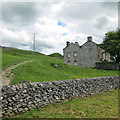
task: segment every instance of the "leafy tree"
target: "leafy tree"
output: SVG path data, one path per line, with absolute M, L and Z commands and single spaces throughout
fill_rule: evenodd
M 118 28 L 114 31 L 111 31 L 105 34 L 105 36 L 101 45 L 101 49 L 102 47 L 107 53 L 108 51 L 113 59 L 114 57 L 114 59 L 118 64 L 120 61 L 120 28 Z

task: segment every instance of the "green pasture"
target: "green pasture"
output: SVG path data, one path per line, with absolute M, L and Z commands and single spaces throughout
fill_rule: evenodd
M 28 81 L 26 80 L 33 82 L 54 81 L 71 79 L 88 78 L 106 76 L 111 76 L 118 75 L 118 71 L 112 70 L 102 70 L 90 68 L 82 68 L 75 66 L 71 66 L 64 64 L 63 59 L 58 57 L 53 57 L 47 56 L 37 52 L 36 52 L 34 56 L 32 51 L 27 51 L 15 49 L 11 49 L 2 52 L 2 65 L 3 71 L 6 67 L 25 61 L 30 60 L 34 60 L 33 62 L 24 64 L 19 66 L 11 71 L 13 74 L 13 79 L 11 82 L 11 84 L 18 84 L 20 80 L 21 81 Z M 58 66 L 56 67 L 52 66 L 52 64 L 56 64 Z

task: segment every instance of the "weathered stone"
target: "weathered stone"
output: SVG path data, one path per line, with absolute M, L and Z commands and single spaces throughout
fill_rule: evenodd
M 13 98 L 11 99 L 15 101 L 17 99 L 15 97 L 11 97 Z
M 23 90 L 23 93 L 27 93 L 27 90 Z
M 27 109 L 29 108 L 24 108 L 25 111 L 29 110 Z
M 2 91 L 2 100 L 1 102 L 3 111 L 2 115 L 5 117 L 9 116 L 8 115 L 13 113 L 16 114 L 22 113 L 33 108 L 35 108 L 39 106 L 42 107 L 51 103 L 58 102 L 61 100 L 70 99 L 76 97 L 85 97 L 93 94 L 97 94 L 97 93 L 106 91 L 110 89 L 114 89 L 119 88 L 119 83 L 118 76 L 114 76 L 112 77 L 105 77 L 93 78 L 79 79 L 73 80 L 57 81 L 47 82 L 33 83 L 23 84 L 8 86 L 3 86 Z

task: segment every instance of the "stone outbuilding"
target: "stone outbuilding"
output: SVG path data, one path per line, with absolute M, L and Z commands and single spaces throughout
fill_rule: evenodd
M 63 49 L 64 59 L 64 63 L 68 64 L 69 65 L 73 65 L 81 67 L 95 67 L 95 63 L 99 61 L 106 61 L 110 62 L 110 54 L 105 52 L 105 50 L 101 48 L 100 49 L 100 45 L 95 43 L 95 42 L 92 41 L 92 37 L 91 36 L 87 37 L 87 42 L 86 42 L 81 46 L 80 47 L 78 42 L 72 43 L 68 42 L 67 40 L 66 45 L 67 46 Z

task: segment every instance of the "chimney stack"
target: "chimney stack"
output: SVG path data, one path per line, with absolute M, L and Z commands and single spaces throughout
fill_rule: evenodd
M 92 40 L 92 36 L 88 36 L 87 39 L 88 42 L 91 42 Z
M 70 42 L 68 40 L 66 43 L 66 46 L 70 45 Z

